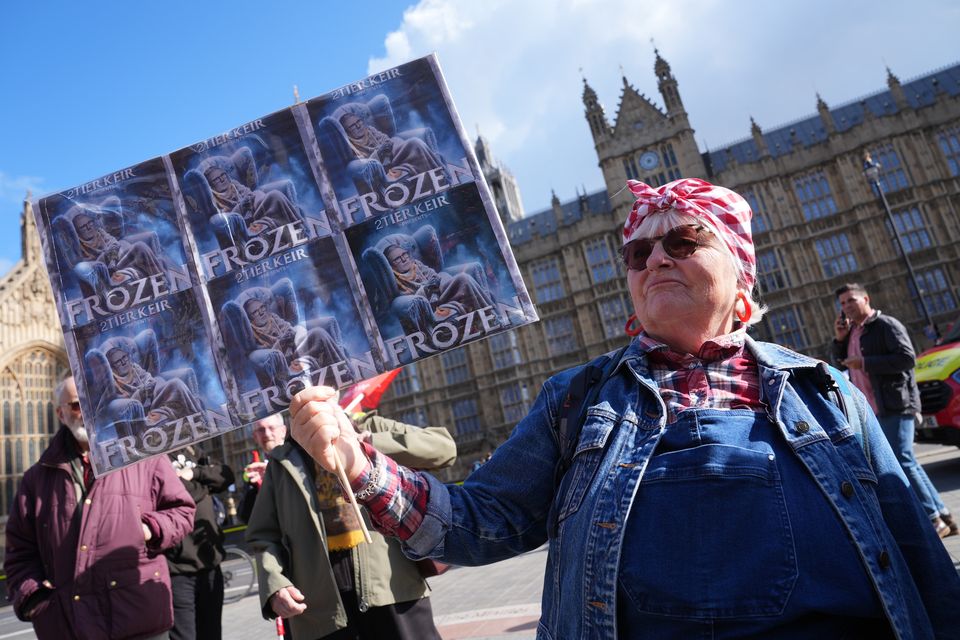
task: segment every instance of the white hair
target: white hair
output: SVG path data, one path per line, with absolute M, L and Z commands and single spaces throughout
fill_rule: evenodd
M 670 209 L 655 215 L 648 215 L 640 224 L 633 234 L 633 238 L 653 237 L 661 235 L 676 227 L 689 224 L 700 224 L 719 240 L 717 244 L 722 248 L 731 261 L 737 278 L 737 289 L 744 293 L 748 304 L 752 310 L 751 316 L 745 325 L 750 326 L 759 323 L 769 309 L 754 298 L 753 290 L 747 288 L 746 283 L 747 270 L 742 262 L 736 257 L 710 220 L 674 209 Z
M 261 423 L 265 423 L 272 426 L 281 426 L 285 427 L 287 426 L 282 414 L 280 413 L 276 413 L 260 419 L 254 422 L 254 426 Z
M 54 399 L 55 405 L 61 405 L 61 399 L 67 383 L 69 380 L 73 379 L 73 374 L 68 372 L 67 374 L 62 377 L 55 387 L 53 395 Z

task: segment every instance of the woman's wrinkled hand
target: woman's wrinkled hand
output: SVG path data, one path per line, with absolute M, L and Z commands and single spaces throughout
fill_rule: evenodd
M 335 389 L 324 386 L 316 386 L 307 388 L 295 395 L 289 407 L 291 418 L 291 435 L 325 470 L 336 473 L 336 460 L 334 451 L 338 451 L 348 478 L 351 482 L 364 471 L 369 463 L 360 446 L 357 433 L 349 419 L 338 403 L 339 396 Z

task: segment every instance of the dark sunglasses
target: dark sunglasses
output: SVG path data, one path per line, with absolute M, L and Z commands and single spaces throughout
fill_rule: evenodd
M 677 260 L 689 258 L 703 244 L 701 232 L 705 230 L 704 226 L 692 225 L 683 225 L 671 229 L 665 235 L 649 238 L 639 238 L 629 242 L 621 248 L 621 258 L 629 270 L 644 271 L 647 267 L 647 262 L 657 242 L 661 242 L 664 251 L 671 258 Z

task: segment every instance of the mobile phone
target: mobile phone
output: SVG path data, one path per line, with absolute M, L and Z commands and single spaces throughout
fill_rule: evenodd
M 841 311 L 840 315 L 840 319 L 842 322 L 846 322 L 847 318 L 847 317 L 844 311 Z

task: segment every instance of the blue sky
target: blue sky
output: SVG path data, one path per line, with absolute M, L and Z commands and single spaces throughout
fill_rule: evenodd
M 702 150 L 748 136 L 750 116 L 766 129 L 815 113 L 817 91 L 831 107 L 884 88 L 887 64 L 903 81 L 960 60 L 960 4 L 952 0 L 916 0 L 908 4 L 891 0 L 782 0 L 776 3 L 759 0 L 524 0 L 427 0 L 412 2 L 247 1 L 85 2 L 11 0 L 0 9 L 0 120 L 5 124 L 0 149 L 0 274 L 19 257 L 19 217 L 28 188 L 36 195 L 58 191 L 178 148 L 291 104 L 294 83 L 306 99 L 394 64 L 436 50 L 469 137 L 484 133 L 496 155 L 517 175 L 527 213 L 547 207 L 552 189 L 565 201 L 583 186 L 591 192 L 604 186 L 581 105 L 582 71 L 613 118 L 622 87 L 621 68 L 634 87 L 661 103 L 654 76 L 651 37 L 671 66 Z

